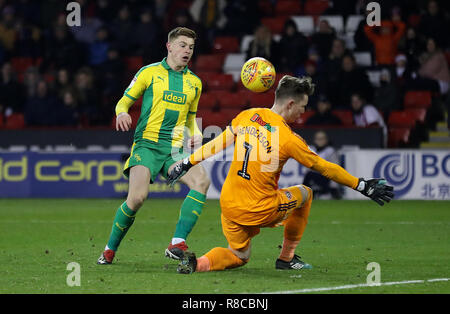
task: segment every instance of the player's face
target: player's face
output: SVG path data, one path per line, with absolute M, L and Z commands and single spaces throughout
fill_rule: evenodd
M 177 68 L 183 68 L 187 65 L 191 58 L 193 54 L 194 48 L 194 39 L 186 36 L 179 36 L 171 42 L 167 43 L 168 56 Z
M 297 101 L 293 100 L 292 101 L 288 116 L 287 122 L 290 123 L 294 122 L 300 119 L 302 114 L 305 112 L 309 97 L 307 96 L 309 95 L 304 95 L 304 97 Z

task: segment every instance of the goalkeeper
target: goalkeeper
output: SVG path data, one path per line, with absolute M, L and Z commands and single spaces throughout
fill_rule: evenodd
M 189 70 L 187 66 L 193 54 L 196 36 L 195 32 L 187 28 L 179 27 L 169 32 L 166 46 L 168 53 L 166 58 L 159 62 L 145 66 L 139 70 L 126 90 L 116 107 L 116 130 L 128 131 L 132 123 L 128 110 L 137 99 L 143 97 L 141 114 L 138 120 L 130 156 L 125 165 L 124 173 L 129 179 L 129 189 L 126 201 L 117 209 L 109 239 L 105 248 L 98 260 L 97 264 L 111 264 L 120 243 L 135 220 L 136 214 L 148 195 L 150 182 L 152 184 L 158 175 L 166 176 L 170 167 L 187 155 L 182 149 L 184 140 L 185 127 L 190 131 L 189 146 L 201 145 L 202 137 L 195 120 L 197 108 L 202 89 L 201 80 Z M 186 240 L 202 211 L 209 185 L 209 178 L 201 165 L 195 167 L 180 181 L 188 186 L 190 190 L 181 207 L 179 218 L 173 238 L 165 252 L 166 256 L 175 259 L 180 259 L 187 248 Z
M 234 118 L 231 123 L 221 135 L 203 146 L 174 167 L 169 173 L 168 181 L 171 185 L 195 165 L 234 143 L 234 153 L 228 174 L 222 188 L 220 199 L 222 230 L 229 244 L 228 248 L 216 247 L 197 259 L 194 253 L 186 251 L 177 269 L 179 273 L 186 273 L 222 270 L 242 266 L 248 262 L 251 252 L 251 239 L 259 233 L 261 228 L 284 225 L 284 238 L 281 252 L 275 263 L 276 269 L 295 269 L 312 268 L 309 264 L 301 260 L 295 252 L 306 227 L 313 197 L 311 189 L 303 184 L 281 189 L 278 188 L 278 180 L 284 165 L 288 159 L 293 158 L 303 165 L 338 183 L 356 190 L 381 205 L 393 198 L 393 187 L 386 185 L 383 179 L 366 179 L 354 177 L 339 165 L 327 161 L 311 151 L 303 139 L 290 129 L 288 124 L 297 120 L 305 110 L 309 96 L 315 91 L 310 77 L 300 78 L 285 75 L 280 81 L 275 93 L 275 101 L 272 108 L 255 108 L 244 111 Z

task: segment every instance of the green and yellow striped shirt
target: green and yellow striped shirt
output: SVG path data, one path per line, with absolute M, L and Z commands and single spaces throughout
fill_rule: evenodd
M 187 127 L 191 135 L 198 134 L 202 132 L 198 129 L 195 118 L 202 89 L 202 84 L 200 79 L 191 71 L 186 66 L 182 72 L 175 71 L 169 66 L 165 57 L 162 61 L 145 66 L 139 70 L 126 90 L 123 97 L 118 103 L 116 107 L 116 116 L 122 112 L 127 112 L 133 103 L 142 96 L 143 98 L 141 112 L 134 135 L 134 142 L 144 139 L 164 145 L 169 145 L 177 147 L 182 147 L 183 143 L 185 126 Z

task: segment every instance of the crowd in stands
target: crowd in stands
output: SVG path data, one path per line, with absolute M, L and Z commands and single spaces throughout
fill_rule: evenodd
M 196 73 L 195 60 L 199 55 L 211 54 L 215 38 L 222 36 L 235 36 L 240 43 L 245 35 L 254 35 L 245 52 L 247 58 L 258 56 L 268 58 L 275 66 L 277 72 L 311 76 L 316 85 L 316 92 L 309 105 L 317 114 L 307 125 L 339 122 L 330 112 L 336 109 L 345 109 L 354 111 L 354 124 L 359 125 L 377 124 L 384 128 L 391 111 L 401 109 L 406 90 L 428 90 L 448 104 L 450 77 L 448 64 L 449 56 L 450 2 L 433 0 L 380 0 L 382 22 L 380 27 L 368 27 L 365 18 L 370 12 L 366 11 L 368 0 L 211 0 L 157 0 L 153 1 L 135 0 L 77 0 L 81 7 L 81 26 L 67 26 L 66 1 L 0 0 L 0 119 L 4 120 L 16 113 L 23 114 L 25 126 L 109 126 L 114 115 L 114 106 L 140 66 L 129 65 L 135 56 L 140 57 L 143 65 L 159 61 L 166 55 L 167 32 L 178 25 L 193 28 L 198 35 L 192 67 Z M 308 14 L 306 8 L 311 1 L 325 3 L 324 9 L 315 14 L 317 25 L 312 33 L 306 33 L 287 15 L 279 35 L 262 20 L 276 17 L 280 2 L 294 2 L 304 10 L 290 13 L 297 15 Z M 345 19 L 353 15 L 363 16 L 352 37 L 353 47 L 347 47 L 347 43 L 326 19 L 316 19 L 322 15 L 340 15 Z M 356 62 L 355 52 L 370 51 L 373 64 L 380 72 L 379 84 L 374 86 L 367 73 L 367 69 Z

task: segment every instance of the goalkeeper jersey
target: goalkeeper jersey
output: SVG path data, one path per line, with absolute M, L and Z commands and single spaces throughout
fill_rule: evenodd
M 191 71 L 186 67 L 180 73 L 169 67 L 165 57 L 162 61 L 145 66 L 139 70 L 124 93 L 124 97 L 130 98 L 133 102 L 143 96 L 141 113 L 137 123 L 134 138 L 134 143 L 143 139 L 169 146 L 182 147 L 184 135 L 185 126 L 195 133 L 199 132 L 195 122 L 195 118 L 198 104 L 202 89 L 202 84 L 200 79 Z M 116 108 L 116 114 L 129 110 L 118 105 Z

